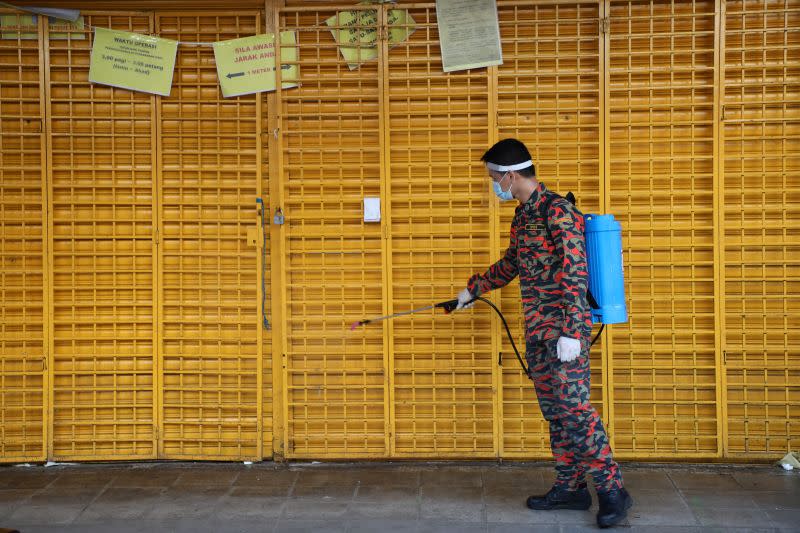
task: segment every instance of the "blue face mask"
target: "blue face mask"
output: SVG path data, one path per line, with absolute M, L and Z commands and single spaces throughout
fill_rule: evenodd
M 511 185 L 507 191 L 504 191 L 500 185 L 500 182 L 502 182 L 508 174 L 506 174 L 501 180 L 492 182 L 494 192 L 497 197 L 502 201 L 508 201 L 514 198 L 511 192 Z

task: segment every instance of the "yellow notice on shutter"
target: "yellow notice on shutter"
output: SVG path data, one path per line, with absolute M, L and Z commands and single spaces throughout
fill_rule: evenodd
M 88 81 L 96 83 L 165 96 L 170 94 L 178 42 L 166 39 L 133 33 L 117 31 L 101 28 L 95 28 Z
M 38 27 L 37 29 L 38 20 L 36 15 L 4 14 L 0 16 L 0 39 L 7 40 L 34 40 L 38 39 Z
M 325 24 L 331 27 L 331 32 L 343 57 L 351 70 L 357 69 L 360 64 L 377 58 L 378 54 L 377 45 L 377 11 L 373 9 L 357 10 L 339 12 L 325 20 Z M 387 12 L 388 38 L 390 48 L 408 39 L 416 29 L 415 21 L 406 10 L 392 9 Z M 365 1 L 358 5 L 368 5 L 373 2 Z
M 276 90 L 275 35 L 270 33 L 214 43 L 215 62 L 222 91 L 224 98 Z M 299 69 L 296 63 L 298 58 L 295 32 L 287 31 L 281 33 L 281 55 L 282 67 L 281 72 L 282 88 L 297 87 L 299 80 Z

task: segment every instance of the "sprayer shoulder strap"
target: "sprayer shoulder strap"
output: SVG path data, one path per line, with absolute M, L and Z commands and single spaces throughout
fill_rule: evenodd
M 553 192 L 546 201 L 541 203 L 539 216 L 544 219 L 548 241 L 555 246 L 551 231 L 550 225 L 549 210 L 553 202 L 559 199 L 563 198 L 565 199 L 573 205 L 576 205 L 576 200 L 574 194 L 568 191 L 567 196 L 563 197 Z M 598 309 L 599 306 L 591 291 L 587 289 L 587 299 L 590 306 L 594 309 Z
M 569 191 L 565 197 L 560 196 L 556 193 L 550 192 L 549 196 L 545 201 L 540 204 L 540 209 L 539 216 L 544 220 L 548 241 L 553 244 L 555 244 L 553 240 L 550 225 L 549 210 L 554 201 L 560 199 L 565 199 L 573 205 L 577 204 L 574 194 Z

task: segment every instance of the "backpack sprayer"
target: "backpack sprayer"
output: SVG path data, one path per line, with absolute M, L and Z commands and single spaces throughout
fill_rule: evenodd
M 605 325 L 627 322 L 627 311 L 625 301 L 621 233 L 621 225 L 615 220 L 613 215 L 602 215 L 588 214 L 584 216 L 587 261 L 589 278 L 587 295 L 591 309 L 592 323 L 600 323 L 601 327 L 589 346 L 594 345 L 601 335 Z M 458 306 L 458 299 L 453 299 L 410 310 L 356 322 L 351 325 L 350 330 L 354 331 L 358 327 L 407 315 L 440 308 L 448 315 Z M 490 301 L 482 297 L 476 297 L 467 304 L 477 301 L 484 302 L 492 308 L 500 318 L 515 354 L 525 374 L 529 375 L 528 369 L 516 345 L 506 320 L 501 311 Z M 566 198 L 574 204 L 574 196 L 570 193 Z M 544 208 L 546 214 L 551 200 Z M 498 362 L 502 366 L 502 353 Z

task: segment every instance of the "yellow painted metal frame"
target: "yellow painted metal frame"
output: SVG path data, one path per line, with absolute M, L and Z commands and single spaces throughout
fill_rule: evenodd
M 714 264 L 715 286 L 714 290 L 716 331 L 715 335 L 716 371 L 717 385 L 716 390 L 718 433 L 717 457 L 726 457 L 728 444 L 727 431 L 727 371 L 725 367 L 725 298 L 724 207 L 725 203 L 724 192 L 724 144 L 721 107 L 724 76 L 723 72 L 724 66 L 725 0 L 716 2 L 715 17 L 715 28 L 716 38 L 714 55 L 715 71 L 713 120 L 714 124 L 714 194 L 715 201 L 714 242 L 715 255 Z
M 609 213 L 613 211 L 609 192 L 611 188 L 610 178 L 611 174 L 610 147 L 610 96 L 609 92 L 610 82 L 610 0 L 600 0 L 599 32 L 601 36 L 600 41 L 600 67 L 601 73 L 600 90 L 602 121 L 600 144 L 601 144 L 600 161 L 602 194 L 600 198 L 600 210 L 604 213 Z M 613 396 L 614 378 L 612 370 L 613 366 L 613 337 L 609 328 L 601 334 L 601 359 L 604 371 L 603 376 L 604 381 L 603 396 L 604 409 L 602 418 L 608 434 L 610 444 L 614 450 L 614 407 Z
M 289 227 L 270 223 L 273 214 L 287 205 L 287 184 L 284 178 L 287 144 L 285 128 L 288 120 L 284 106 L 287 91 L 281 88 L 279 68 L 277 90 L 256 98 L 256 196 L 269 196 L 264 215 L 268 221 L 270 270 L 269 290 L 272 332 L 266 333 L 257 326 L 256 431 L 255 454 L 239 457 L 203 454 L 175 456 L 164 449 L 164 265 L 161 229 L 164 223 L 162 145 L 162 98 L 150 96 L 152 156 L 153 292 L 153 458 L 213 459 L 306 458 L 347 459 L 354 457 L 340 450 L 310 455 L 292 450 L 289 339 L 290 321 L 294 314 L 289 297 Z M 726 202 L 726 21 L 731 0 L 714 1 L 712 140 L 713 176 L 712 181 L 714 350 L 716 442 L 715 450 L 683 449 L 671 452 L 636 450 L 625 458 L 671 460 L 748 460 L 770 458 L 769 450 L 731 451 L 729 371 L 756 372 L 782 371 L 785 381 L 796 372 L 787 353 L 782 364 L 764 360 L 757 369 L 728 365 L 729 347 L 727 329 L 729 294 L 727 273 Z M 53 148 L 51 68 L 39 68 L 42 124 L 42 189 L 43 265 L 44 341 L 42 453 L 21 457 L 0 457 L 0 461 L 40 461 L 46 459 L 103 460 L 143 459 L 141 455 L 82 453 L 62 455 L 54 442 L 56 362 L 53 172 Z M 358 458 L 546 458 L 546 451 L 507 446 L 504 431 L 507 377 L 503 368 L 491 365 L 491 451 L 441 450 L 435 444 L 410 451 L 398 446 L 398 369 L 395 360 L 397 325 L 390 321 L 381 326 L 384 451 L 358 452 Z M 393 235 L 392 160 L 392 72 L 387 27 L 388 9 L 432 10 L 433 2 L 405 2 L 378 8 L 378 72 L 379 186 L 382 205 L 380 236 L 382 313 L 397 312 L 393 253 L 404 236 Z M 599 124 L 599 211 L 612 212 L 625 207 L 613 204 L 612 177 L 611 8 L 628 0 L 598 0 Z M 615 419 L 615 391 L 625 386 L 615 379 L 615 347 L 613 331 L 604 332 L 601 348 L 603 417 L 613 443 L 618 440 Z M 287 13 L 333 12 L 353 8 L 351 3 L 339 2 L 328 5 L 299 5 L 297 0 L 264 0 L 264 12 L 254 12 L 258 32 L 264 15 L 264 33 L 281 30 L 281 17 Z M 502 137 L 499 114 L 501 67 L 490 67 L 484 71 L 488 146 Z M 505 243 L 507 210 L 489 195 L 487 187 L 489 229 L 488 250 L 493 259 Z M 271 434 L 264 429 L 265 359 L 270 357 L 272 386 Z M 536 9 L 548 6 L 571 6 L 577 2 L 557 0 L 537 2 L 501 0 L 498 6 Z M 490 322 L 489 355 L 492 359 L 505 346 L 503 330 L 495 319 Z M 38 24 L 39 64 L 50 65 L 49 25 Z M 735 5 L 754 5 L 753 16 L 766 19 L 769 10 L 761 0 L 738 0 Z M 796 393 L 787 385 L 781 405 L 796 405 Z M 151 32 L 156 30 L 156 17 L 167 12 L 156 11 L 149 14 Z M 754 399 L 753 404 L 769 410 L 770 399 Z M 143 16 L 142 12 L 112 12 L 116 17 Z M 499 290 L 489 296 L 499 306 L 504 300 Z M 797 9 L 780 8 L 785 17 L 796 16 Z M 260 249 L 256 260 L 259 276 L 264 266 Z M 253 205 L 252 224 L 260 227 L 259 217 Z M 85 12 L 86 16 L 110 14 L 106 12 Z M 756 385 L 740 384 L 745 393 Z M 280 47 L 276 48 L 276 60 L 280 65 Z M 784 288 L 794 280 L 783 278 Z M 268 168 L 268 183 L 262 174 Z M 506 356 L 506 367 L 514 363 Z M 747 406 L 747 398 L 738 402 Z
M 0 462 L 42 461 L 46 456 L 48 408 L 50 336 L 47 327 L 49 310 L 47 224 L 46 209 L 36 212 L 36 200 L 47 205 L 47 141 L 45 102 L 40 99 L 33 105 L 33 95 L 44 91 L 46 79 L 42 70 L 36 68 L 43 62 L 44 51 L 40 45 L 43 25 L 30 26 L 18 18 L 16 28 L 11 28 L 2 36 L 10 42 L 4 43 L 0 79 L 0 91 L 12 89 L 0 107 L 0 144 L 4 151 L 0 159 L 5 166 L 8 158 L 10 169 L 0 168 L 0 210 L 4 217 L 0 224 L 0 298 L 9 293 L 9 308 L 0 300 L 0 364 Z M 17 18 L 16 13 L 3 9 L 0 14 Z M 43 324 L 38 324 L 36 317 L 40 306 Z M 20 147 L 17 155 L 9 147 Z M 10 344 L 9 353 L 4 351 Z
M 43 448 L 48 458 L 53 457 L 53 441 L 52 430 L 53 410 L 54 332 L 53 289 L 53 243 L 52 239 L 53 229 L 52 214 L 53 210 L 52 197 L 49 184 L 52 183 L 51 152 L 51 124 L 49 118 L 51 114 L 50 81 L 49 77 L 50 69 L 40 68 L 40 81 L 43 85 L 44 91 L 44 114 L 42 118 L 45 130 L 44 177 L 42 185 L 43 195 L 43 203 L 47 206 L 43 214 L 43 218 L 46 228 L 44 249 L 47 253 L 46 259 L 44 292 L 47 305 L 46 311 L 47 321 L 44 328 L 47 348 L 45 362 L 46 377 L 45 382 L 47 386 L 45 394 L 44 438 Z M 40 24 L 39 36 L 40 42 L 40 60 L 42 65 L 50 65 L 49 48 L 43 45 L 47 40 L 49 30 L 44 24 Z
M 164 405 L 163 352 L 164 326 L 162 318 L 163 310 L 162 288 L 164 272 L 164 264 L 160 239 L 163 217 L 163 199 L 160 193 L 163 189 L 163 167 L 160 163 L 160 158 L 163 150 L 161 131 L 161 105 L 157 98 L 154 94 L 151 98 L 151 109 L 154 125 L 151 138 L 153 149 L 154 186 L 153 197 L 155 201 L 153 212 L 153 219 L 154 281 L 153 293 L 155 301 L 153 306 L 154 328 L 154 345 L 153 383 L 155 388 L 153 396 L 153 448 L 156 452 L 156 457 L 161 458 L 165 457 L 164 442 L 162 438 L 164 419 L 162 406 Z M 156 31 L 156 21 L 151 16 L 151 31 Z
M 382 315 L 388 315 L 394 313 L 392 262 L 391 254 L 393 249 L 391 229 L 392 225 L 391 168 L 388 163 L 387 148 L 390 144 L 390 132 L 386 113 L 381 112 L 379 118 L 379 129 L 382 133 L 381 138 L 380 163 L 380 195 L 382 212 L 381 231 L 382 241 L 381 245 L 382 267 L 384 275 L 382 291 L 383 297 Z M 382 324 L 384 331 L 383 339 L 384 363 L 384 420 L 385 449 L 390 457 L 397 454 L 395 437 L 397 433 L 395 409 L 394 341 L 395 337 L 393 320 Z M 388 58 L 389 48 L 387 29 L 387 11 L 382 9 L 377 11 L 378 43 L 381 57 Z M 381 101 L 380 107 L 384 110 L 389 100 L 389 67 L 387 61 L 380 61 L 379 89 Z
M 718 378 L 724 374 L 724 339 L 720 332 L 724 330 L 724 313 L 720 312 L 724 307 L 723 272 L 720 265 L 724 217 L 720 209 L 724 202 L 720 176 L 724 146 L 718 122 L 721 116 L 720 96 L 720 58 L 724 49 L 724 1 L 718 1 L 715 17 L 715 49 L 714 64 L 716 68 L 714 88 L 714 133 L 713 137 L 714 171 L 714 199 L 716 208 L 714 228 L 715 280 L 714 286 L 715 304 L 715 331 L 716 373 Z M 600 162 L 603 193 L 600 198 L 600 207 L 602 212 L 614 212 L 614 207 L 609 196 L 611 171 L 609 145 L 611 141 L 609 91 L 610 16 L 612 0 L 601 0 L 600 4 L 600 41 L 602 121 Z M 614 391 L 613 360 L 614 347 L 612 335 L 608 331 L 603 335 L 602 356 L 604 375 L 603 404 L 604 418 L 614 441 Z M 728 456 L 724 448 L 727 442 L 726 395 L 727 390 L 724 381 L 718 379 L 715 389 L 718 430 L 716 453 L 678 452 L 674 458 L 722 459 Z M 495 454 L 499 457 L 510 457 L 503 448 L 500 424 L 503 407 L 502 389 L 499 385 L 499 371 L 495 368 L 493 372 L 494 404 L 493 411 L 496 418 L 494 429 Z M 490 128 L 490 141 L 497 140 L 496 106 L 497 67 L 487 69 L 490 91 L 490 108 L 488 114 Z M 388 332 L 386 370 L 389 376 L 385 394 L 389 399 L 395 394 L 392 380 L 393 370 L 394 324 L 386 326 Z M 491 249 L 499 249 L 503 228 L 499 222 L 496 202 L 490 202 L 492 237 Z M 384 279 L 390 291 L 384 293 L 387 300 L 385 312 L 393 312 L 391 293 L 391 270 L 384 261 Z M 304 11 L 347 9 L 346 5 L 326 6 L 291 7 L 291 11 Z M 501 344 L 497 325 L 492 323 L 492 351 L 498 351 Z M 659 452 L 649 453 L 640 451 L 633 455 L 638 458 L 670 458 Z M 395 428 L 394 401 L 389 401 L 389 426 Z M 430 7 L 432 4 L 408 3 L 397 6 L 404 8 Z M 382 75 L 388 79 L 388 62 L 380 58 Z M 380 49 L 383 58 L 389 53 L 386 41 L 381 39 Z M 393 443 L 388 456 L 397 457 Z M 521 2 L 501 2 L 501 5 L 521 5 Z M 384 163 L 384 172 L 388 173 L 389 165 Z M 388 249 L 392 249 L 390 232 Z M 389 99 L 384 87 L 384 99 Z M 389 435 L 394 438 L 394 428 Z M 384 197 L 388 203 L 392 198 Z M 438 453 L 433 454 L 437 457 L 443 457 Z M 388 252 L 384 246 L 384 255 Z
M 273 408 L 273 455 L 276 460 L 281 460 L 286 456 L 285 445 L 287 441 L 286 422 L 288 416 L 286 384 L 286 355 L 287 351 L 286 322 L 286 280 L 285 225 L 276 225 L 271 223 L 271 217 L 284 205 L 284 182 L 280 177 L 283 166 L 282 127 L 280 99 L 282 91 L 281 74 L 278 70 L 276 82 L 276 91 L 267 94 L 268 131 L 269 161 L 269 211 L 266 215 L 269 222 L 272 264 L 270 287 L 273 313 L 271 319 L 272 328 Z M 284 5 L 282 1 L 266 0 L 265 6 L 266 18 L 265 32 L 277 33 L 279 16 L 278 9 Z M 280 47 L 276 47 L 276 64 L 280 64 Z
M 492 365 L 492 388 L 494 392 L 493 411 L 493 441 L 496 457 L 501 458 L 506 457 L 504 440 L 502 434 L 502 425 L 504 409 L 503 398 L 504 389 L 503 384 L 503 368 L 498 365 Z M 498 96 L 497 92 L 498 80 L 498 66 L 487 67 L 488 81 L 488 99 L 487 114 L 489 135 L 487 145 L 491 146 L 500 140 L 498 132 Z M 492 198 L 489 203 L 490 236 L 489 241 L 489 250 L 497 250 L 501 248 L 501 236 L 499 202 Z M 502 339 L 506 332 L 496 320 L 491 320 L 491 354 L 498 353 L 504 348 Z M 501 296 L 499 292 L 493 292 L 485 296 L 496 306 L 501 306 Z

